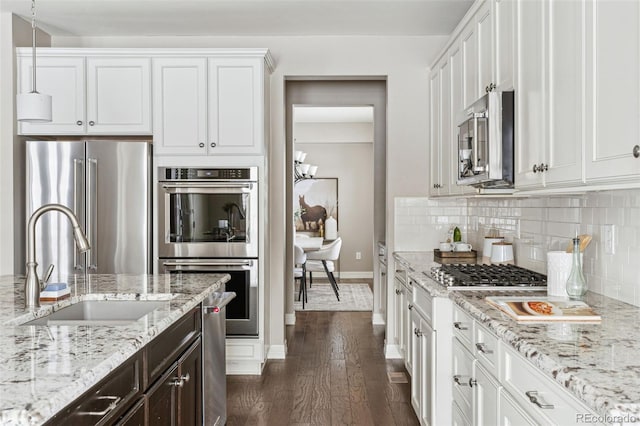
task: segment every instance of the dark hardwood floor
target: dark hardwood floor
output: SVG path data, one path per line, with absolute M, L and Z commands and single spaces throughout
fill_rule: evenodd
M 227 376 L 227 426 L 250 425 L 419 425 L 410 403 L 410 383 L 390 383 L 386 372 L 405 372 L 402 360 L 385 360 L 383 353 L 384 326 L 371 326 L 371 312 L 296 312 L 296 325 L 287 327 L 288 352 L 286 360 L 268 360 L 262 376 Z

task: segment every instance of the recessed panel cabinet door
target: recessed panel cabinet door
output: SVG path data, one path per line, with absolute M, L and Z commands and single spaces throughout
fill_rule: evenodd
M 209 131 L 208 150 L 210 154 L 262 154 L 264 135 L 263 110 L 263 86 L 264 82 L 262 66 L 262 59 L 242 58 L 210 58 L 209 63 L 208 79 L 209 91 L 209 110 L 208 119 Z
M 440 103 L 440 76 L 437 68 L 431 75 L 429 80 L 430 98 L 430 162 L 431 166 L 430 175 L 430 180 L 431 184 L 429 188 L 429 194 L 433 196 L 439 195 L 439 188 L 442 184 L 441 169 L 441 148 L 442 144 L 440 132 L 441 128 Z
M 178 366 L 176 364 L 159 380 L 147 394 L 148 419 L 150 425 L 159 426 L 172 426 L 176 424 L 177 404 L 176 377 Z
M 39 135 L 47 135 L 62 134 L 66 135 L 81 134 L 85 133 L 85 60 L 81 57 L 38 57 L 37 62 L 37 89 L 40 93 L 50 95 L 52 99 L 52 123 L 20 123 L 19 128 L 20 134 Z M 20 59 L 18 89 L 19 93 L 29 93 L 32 89 L 32 57 L 22 57 Z
M 477 13 L 478 18 L 477 25 L 478 57 L 478 76 L 479 80 L 478 93 L 478 98 L 482 96 L 486 93 L 486 89 L 491 83 L 495 84 L 493 68 L 494 60 L 494 45 L 492 37 L 493 29 L 491 7 L 491 1 L 486 1 L 479 9 Z
M 87 58 L 87 134 L 148 134 L 152 133 L 151 120 L 151 85 L 150 58 Z
M 515 172 L 515 185 L 519 188 L 544 186 L 543 174 L 537 171 L 539 164 L 544 163 L 545 155 L 545 125 L 544 121 L 545 109 L 545 67 L 544 42 L 545 38 L 543 14 L 545 2 L 539 1 L 519 0 L 517 4 L 517 33 L 518 53 L 516 99 L 516 111 Z
M 453 144 L 451 124 L 451 63 L 446 59 L 442 64 L 439 71 L 440 77 L 440 186 L 438 189 L 440 195 L 447 195 L 451 193 L 451 169 L 454 164 L 452 156 Z
M 543 173 L 547 187 L 556 183 L 561 185 L 582 184 L 582 162 L 584 135 L 584 127 L 582 106 L 584 102 L 583 27 L 584 0 L 547 2 L 547 24 L 548 32 L 547 55 L 548 60 L 547 71 L 547 94 L 546 121 L 547 125 L 546 150 Z
M 617 179 L 626 182 L 640 179 L 640 80 L 640 2 L 624 0 L 588 1 L 586 8 L 587 63 L 586 108 L 587 125 L 586 175 L 587 181 Z M 633 156 L 636 150 L 638 157 Z
M 177 155 L 182 154 L 203 154 L 207 152 L 207 132 L 206 111 L 207 105 L 206 58 L 153 58 L 153 118 L 154 150 L 155 154 Z

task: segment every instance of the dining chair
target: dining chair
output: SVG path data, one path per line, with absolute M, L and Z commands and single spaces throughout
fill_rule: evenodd
M 316 251 L 311 251 L 307 253 L 306 271 L 309 271 L 310 281 L 310 286 L 312 282 L 312 272 L 325 272 L 329 280 L 333 290 L 339 302 L 339 288 L 333 273 L 335 270 L 335 262 L 339 257 L 342 241 L 340 237 L 329 244 L 325 245 L 320 249 Z
M 305 308 L 305 303 L 309 302 L 307 301 L 306 281 L 306 266 L 307 256 L 303 249 L 300 246 L 294 245 L 294 280 L 300 280 L 298 300 L 301 300 L 303 309 Z

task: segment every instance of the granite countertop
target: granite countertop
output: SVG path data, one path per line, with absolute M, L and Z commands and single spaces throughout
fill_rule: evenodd
M 486 303 L 483 299 L 490 295 L 513 296 L 526 294 L 546 296 L 546 292 L 500 291 L 450 291 L 420 272 L 436 265 L 432 252 L 394 252 L 395 260 L 408 269 L 410 277 L 433 296 L 447 297 L 492 331 L 504 342 L 530 361 L 543 373 L 561 385 L 600 416 L 632 416 L 640 419 L 640 364 L 637 357 L 640 352 L 640 332 L 635 325 L 640 317 L 640 308 L 596 293 L 588 292 L 584 300 L 603 318 L 600 324 L 569 324 L 565 323 L 543 324 L 520 324 Z
M 36 312 L 24 311 L 24 277 L 0 276 L 0 341 L 2 345 L 0 349 L 0 425 L 26 425 L 41 424 L 98 382 L 186 313 L 197 305 L 230 278 L 224 274 L 94 275 L 74 277 L 69 283 L 71 298 L 59 302 L 43 304 Z M 166 305 L 129 324 L 114 326 L 24 326 L 20 324 L 83 300 L 145 300 L 166 301 Z

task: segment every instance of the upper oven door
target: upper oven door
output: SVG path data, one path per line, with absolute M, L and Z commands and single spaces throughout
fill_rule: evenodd
M 159 257 L 226 257 L 233 258 L 258 256 L 258 212 L 258 191 L 256 182 L 182 182 L 160 182 L 158 188 L 158 228 L 159 232 L 158 245 Z

